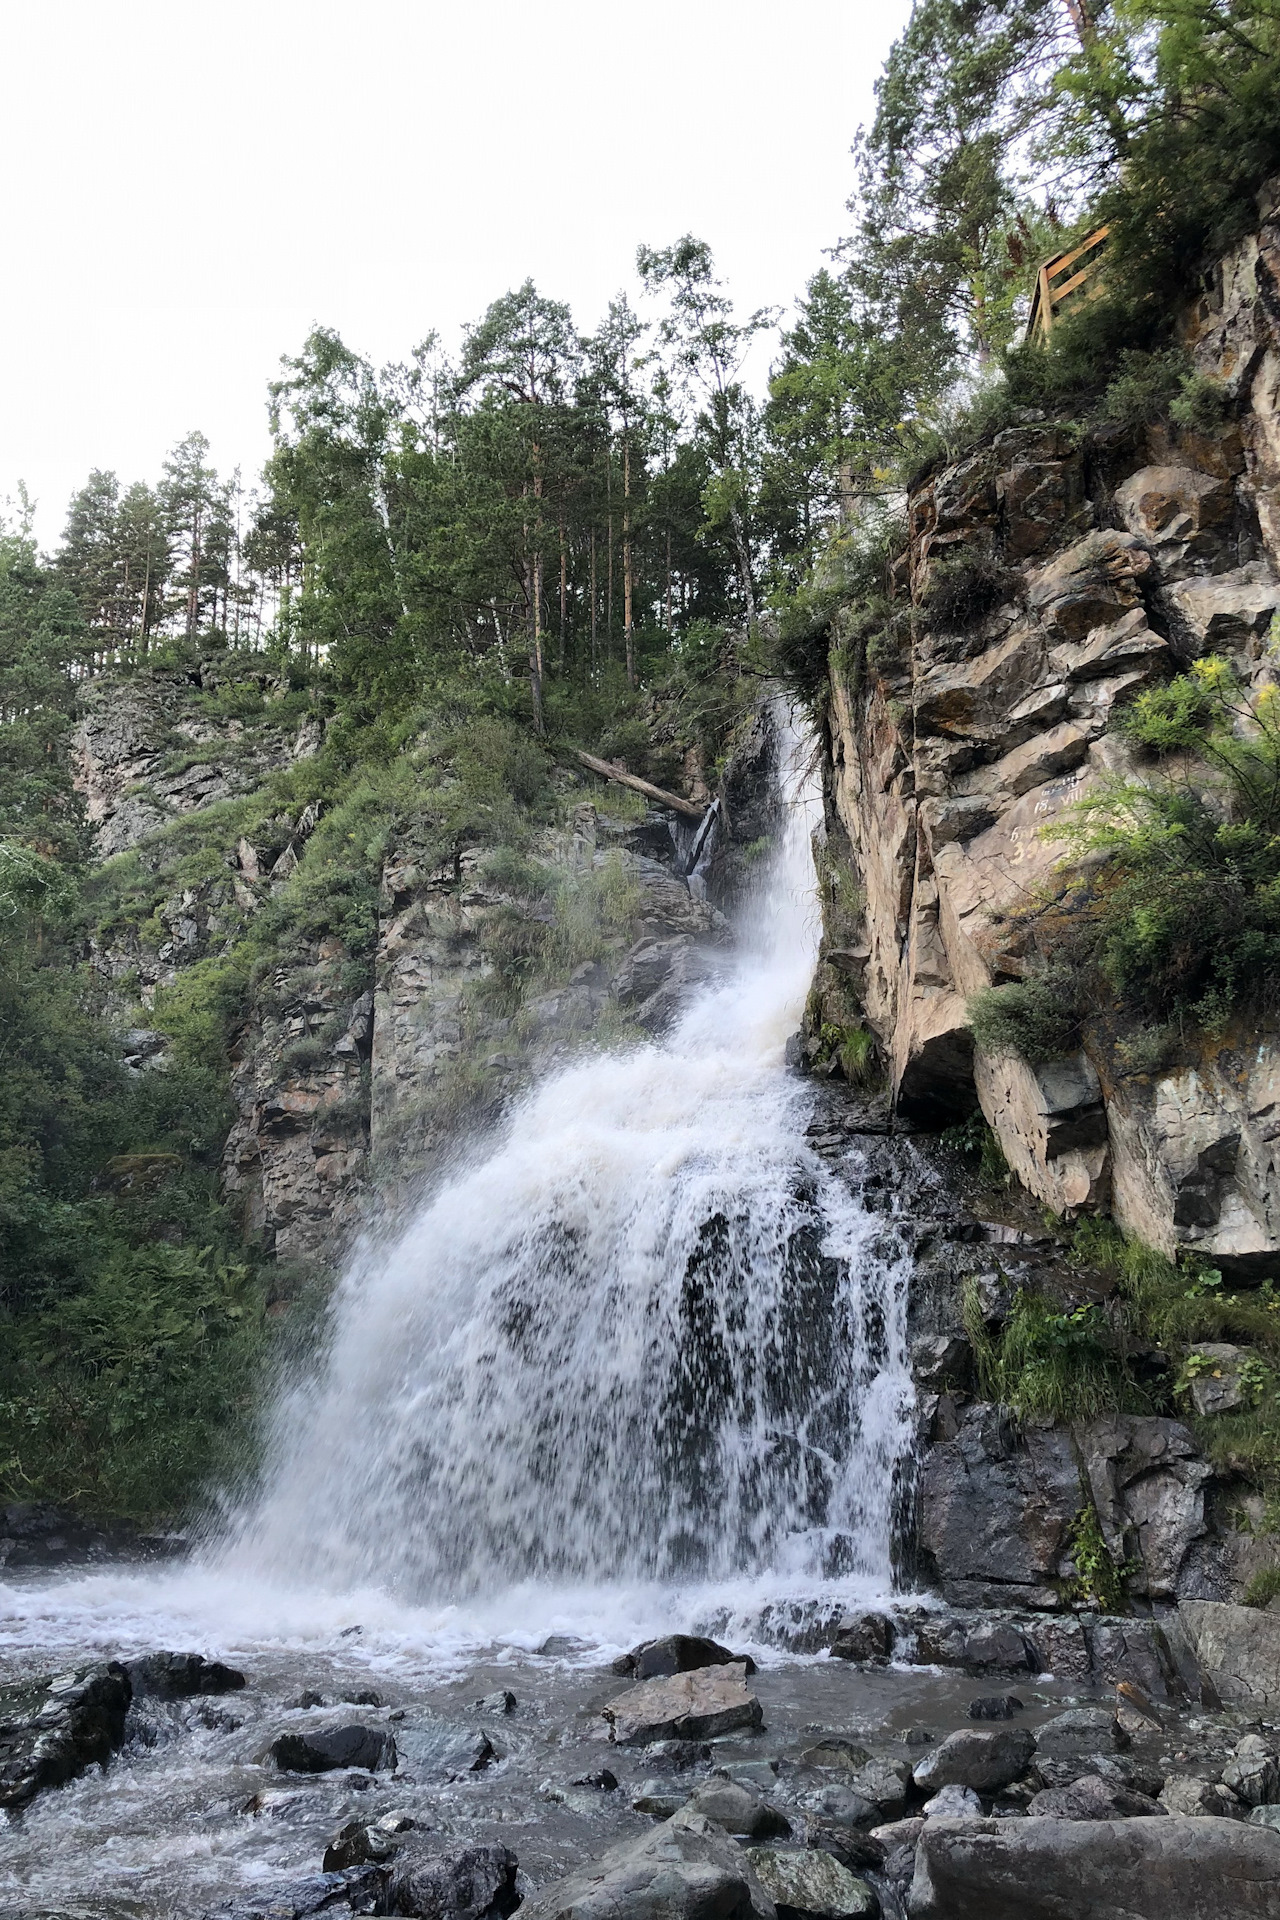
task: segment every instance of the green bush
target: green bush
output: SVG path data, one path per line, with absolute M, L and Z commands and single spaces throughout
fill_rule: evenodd
M 265 1341 L 265 1295 L 247 1265 L 217 1261 L 209 1249 L 155 1245 L 139 1248 L 108 1242 L 83 1285 L 48 1309 L 10 1325 L 0 1368 L 0 1481 L 20 1497 L 73 1502 L 95 1514 L 143 1521 L 176 1513 L 195 1497 L 212 1469 L 228 1467 L 245 1440 Z
M 1074 1004 L 1074 982 L 1067 983 L 1065 993 L 1061 967 L 1051 976 L 1037 976 L 980 991 L 968 1001 L 968 1015 L 975 1042 L 985 1053 L 1012 1052 L 1035 1064 L 1068 1054 L 1079 1046 L 1080 1020 Z
M 1020 576 L 1012 569 L 1005 567 L 993 553 L 976 548 L 966 550 L 956 559 L 940 559 L 931 563 L 929 582 L 921 603 L 923 614 L 933 628 L 964 628 L 975 624 L 1004 600 L 1012 596 L 1021 585 Z
M 1083 851 L 1107 854 L 1106 866 L 1086 883 L 1080 927 L 1104 978 L 1117 994 L 1166 1021 L 1186 1019 L 1217 1031 L 1240 1009 L 1264 1010 L 1274 1002 L 1280 970 L 1280 692 L 1271 687 L 1246 698 L 1223 661 L 1209 657 L 1144 705 L 1130 724 L 1137 738 L 1159 749 L 1195 738 L 1209 772 L 1198 782 L 1188 778 L 1111 784 L 1080 804 L 1067 834 Z
M 1016 1295 L 1009 1315 L 996 1337 L 987 1334 L 975 1285 L 969 1282 L 963 1300 L 964 1323 L 974 1351 L 980 1385 L 986 1397 L 1012 1407 L 1021 1417 L 1044 1415 L 1063 1420 L 1089 1420 L 1118 1407 L 1135 1404 L 1140 1398 L 1117 1352 L 1101 1309 L 1092 1305 L 1059 1312 L 1040 1295 L 1024 1288 Z
M 1280 1597 L 1280 1565 L 1273 1565 L 1254 1574 L 1245 1587 L 1242 1599 L 1245 1606 L 1253 1608 L 1266 1608 L 1272 1600 Z

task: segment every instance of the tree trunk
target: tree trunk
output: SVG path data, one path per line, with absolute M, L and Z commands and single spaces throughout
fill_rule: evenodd
M 189 641 L 195 638 L 198 626 L 199 573 L 201 555 L 200 546 L 200 517 L 197 510 L 192 531 L 191 572 L 188 592 L 186 636 Z
M 669 636 L 672 632 L 672 534 L 669 522 L 666 529 L 666 556 L 664 610 L 664 618 L 665 630 Z
M 605 623 L 606 659 L 612 658 L 613 608 L 613 528 L 612 505 L 612 458 L 610 445 L 606 469 L 607 517 L 607 549 Z
M 733 530 L 747 622 L 749 626 L 756 624 L 757 614 L 754 587 L 744 526 L 739 508 L 735 504 L 730 510 L 731 523 Z
M 592 771 L 642 794 L 693 819 L 700 821 L 705 817 L 706 808 L 666 791 L 612 763 L 608 762 L 579 749 L 576 753 L 579 760 Z
M 598 591 L 597 568 L 597 541 L 596 528 L 593 520 L 590 528 L 589 541 L 590 640 L 591 671 L 594 678 L 598 668 Z
M 630 502 L 629 429 L 624 423 L 623 448 L 623 493 L 622 548 L 624 603 L 624 637 L 627 684 L 634 689 L 636 685 L 633 615 L 633 591 Z
M 558 670 L 562 678 L 565 672 L 567 612 L 567 556 L 565 523 L 562 509 L 559 518 L 559 615 Z

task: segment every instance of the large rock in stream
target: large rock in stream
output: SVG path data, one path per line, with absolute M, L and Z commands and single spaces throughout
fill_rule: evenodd
M 778 1920 L 776 1905 L 752 1869 L 749 1858 L 717 1824 L 684 1809 L 637 1841 L 626 1841 L 610 1850 L 602 1859 L 535 1895 L 520 1909 L 526 1920 Z
M 747 1688 L 745 1661 L 699 1668 L 643 1682 L 607 1703 L 602 1713 L 611 1726 L 614 1742 L 631 1745 L 666 1739 L 703 1741 L 741 1730 L 753 1729 L 762 1725 L 762 1711 L 758 1697 Z
M 397 1754 L 394 1738 L 383 1730 L 354 1725 L 314 1732 L 281 1734 L 270 1746 L 270 1758 L 281 1771 L 314 1774 L 348 1768 L 366 1769 L 372 1772 L 395 1769 Z
M 927 1821 L 919 1839 L 907 1910 L 914 1920 L 1242 1920 L 1273 1920 L 1280 1911 L 1280 1834 L 1228 1820 L 1162 1817 L 1111 1821 L 1058 1819 Z
M 0 1695 L 0 1808 L 16 1809 L 26 1805 L 43 1789 L 60 1785 L 94 1764 L 104 1765 L 123 1741 L 125 1720 L 132 1696 L 129 1674 L 122 1664 L 111 1660 Z

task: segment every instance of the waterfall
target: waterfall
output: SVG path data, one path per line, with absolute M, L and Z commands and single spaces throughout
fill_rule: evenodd
M 813 971 L 818 934 L 811 842 L 822 815 L 812 752 L 782 723 L 781 828 L 726 974 L 701 990 L 664 1041 L 586 1058 L 544 1080 L 513 1112 L 502 1138 L 432 1195 L 395 1245 L 358 1260 L 339 1287 L 317 1370 L 281 1397 L 263 1492 L 222 1551 L 223 1564 L 261 1578 L 335 1591 L 373 1584 L 411 1601 L 450 1602 L 521 1586 L 660 1582 L 688 1586 L 736 1578 L 855 1578 L 888 1587 L 894 1470 L 909 1446 L 911 1388 L 905 1360 L 905 1259 L 884 1253 L 883 1224 L 804 1142 L 814 1094 L 783 1062 Z

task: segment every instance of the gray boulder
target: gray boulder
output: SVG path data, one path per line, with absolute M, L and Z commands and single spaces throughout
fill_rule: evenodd
M 850 1774 L 848 1784 L 852 1790 L 876 1806 L 882 1820 L 895 1819 L 905 1811 L 909 1785 L 912 1779 L 912 1768 L 906 1761 L 877 1758 Z
M 505 1920 L 521 1903 L 516 1881 L 518 1863 L 515 1854 L 499 1843 L 469 1847 L 456 1852 L 431 1852 L 420 1846 L 406 1849 L 392 1867 L 381 1904 L 383 1911 L 422 1920 Z
M 879 1912 L 879 1899 L 871 1887 L 827 1851 L 752 1848 L 747 1856 L 757 1877 L 774 1900 L 781 1920 L 854 1920 L 854 1916 L 876 1916 Z
M 1082 1753 L 1102 1753 L 1127 1747 L 1130 1740 L 1120 1727 L 1114 1712 L 1106 1709 L 1078 1708 L 1063 1712 L 1037 1729 L 1035 1741 L 1038 1752 L 1047 1755 Z
M 383 1731 L 358 1725 L 305 1733 L 287 1733 L 279 1736 L 269 1747 L 269 1757 L 281 1771 L 312 1774 L 348 1768 L 364 1769 L 372 1772 L 394 1769 L 398 1758 L 394 1739 Z
M 1232 1758 L 1223 1770 L 1223 1783 L 1242 1801 L 1252 1808 L 1280 1801 L 1280 1762 L 1274 1742 L 1255 1734 L 1248 1734 L 1237 1744 Z
M 950 1734 L 933 1752 L 915 1766 L 913 1776 L 916 1786 L 930 1794 L 952 1784 L 971 1788 L 978 1793 L 998 1792 L 1025 1773 L 1036 1747 L 1036 1738 L 1025 1728 L 1004 1728 L 990 1732 L 964 1729 Z
M 523 1920 L 777 1920 L 777 1907 L 753 1870 L 748 1856 L 718 1825 L 684 1809 L 640 1839 L 621 1842 L 597 1861 L 540 1892 L 521 1906 Z
M 760 1840 L 779 1837 L 789 1837 L 791 1829 L 786 1817 L 755 1788 L 726 1778 L 713 1778 L 696 1789 L 687 1803 L 689 1810 L 714 1822 L 731 1834 Z
M 882 1818 L 879 1805 L 843 1782 L 810 1790 L 799 1795 L 797 1803 L 805 1812 L 840 1829 L 850 1830 L 870 1826 Z
M 1280 1886 L 1280 1835 L 1229 1821 L 1141 1818 L 1114 1822 L 1047 1819 L 926 1823 L 918 1843 L 907 1909 L 913 1920 L 1111 1920 L 1275 1920 Z
M 922 1811 L 926 1818 L 983 1818 L 983 1810 L 980 1798 L 974 1789 L 952 1783 L 943 1787 L 931 1799 L 926 1802 Z
M 1159 1816 L 1168 1812 L 1158 1802 L 1128 1786 L 1093 1774 L 1086 1774 L 1067 1786 L 1045 1789 L 1033 1796 L 1027 1807 L 1028 1817 L 1081 1820 L 1102 1820 Z
M 1248 1824 L 1266 1828 L 1280 1834 L 1280 1804 L 1257 1806 L 1248 1816 Z
M 1192 1774 L 1173 1774 L 1166 1779 L 1157 1798 L 1168 1813 L 1183 1817 L 1239 1819 L 1245 1810 L 1230 1789 Z
M 1186 1600 L 1179 1606 L 1179 1618 L 1188 1634 L 1200 1666 L 1224 1701 L 1249 1706 L 1258 1710 L 1280 1707 L 1280 1613 L 1213 1601 Z
M 602 1713 L 611 1726 L 613 1739 L 620 1744 L 640 1744 L 663 1739 L 702 1741 L 762 1725 L 762 1711 L 758 1698 L 747 1688 L 745 1662 L 705 1667 L 643 1682 L 606 1704 Z
M 16 1809 L 27 1805 L 41 1790 L 60 1785 L 94 1764 L 104 1765 L 122 1743 L 132 1690 L 127 1668 L 115 1661 L 91 1666 L 22 1688 L 16 1703 L 11 1700 L 0 1723 L 0 1808 Z

